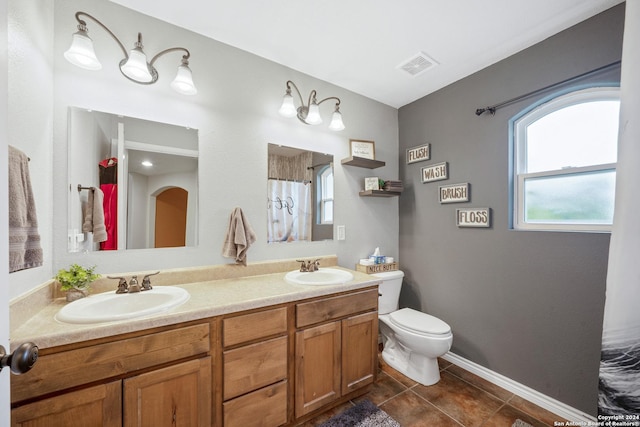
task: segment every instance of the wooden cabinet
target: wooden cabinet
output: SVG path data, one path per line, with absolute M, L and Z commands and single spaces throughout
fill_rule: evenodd
M 160 426 L 272 427 L 299 424 L 330 405 L 335 405 L 361 394 L 375 380 L 377 353 L 377 312 L 378 290 L 374 287 L 314 298 L 249 311 L 227 314 L 213 318 L 44 349 L 32 370 L 25 375 L 11 376 L 12 426 L 28 427 L 107 426 Z
M 225 318 L 222 322 L 222 332 L 224 349 L 222 353 L 223 367 L 223 385 L 222 396 L 223 422 L 225 427 L 246 427 L 250 426 L 273 427 L 286 424 L 288 420 L 288 372 L 289 348 L 287 307 L 281 307 Z
M 377 369 L 377 357 L 378 317 L 377 312 L 371 312 L 347 318 L 341 322 L 342 330 L 342 373 L 341 392 L 344 395 L 361 388 L 374 382 Z
M 211 386 L 210 327 L 209 322 L 166 330 L 148 331 L 116 338 L 107 342 L 78 344 L 76 348 L 47 349 L 28 374 L 13 377 L 11 383 L 11 399 L 15 406 L 11 414 L 13 426 L 32 427 L 67 427 L 71 425 L 104 426 L 134 426 L 143 425 L 166 426 L 210 426 L 212 417 Z
M 296 323 L 300 330 L 296 331 L 295 356 L 296 377 L 295 398 L 295 416 L 298 418 L 317 410 L 343 396 L 347 395 L 373 383 L 376 374 L 377 312 L 378 293 L 376 288 L 364 291 L 297 304 Z
M 172 427 L 211 426 L 211 357 L 206 357 L 201 359 L 185 362 L 139 375 L 123 380 L 124 399 L 123 410 L 123 426 L 128 427 L 140 427 L 144 426 L 165 427 Z
M 19 407 L 11 411 L 11 427 L 64 427 L 79 425 L 79 419 L 83 426 L 94 426 L 115 427 L 121 425 L 121 380 L 104 384 L 42 400 Z

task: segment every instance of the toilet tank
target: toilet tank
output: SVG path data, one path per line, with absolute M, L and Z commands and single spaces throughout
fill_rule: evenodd
M 391 271 L 372 274 L 375 277 L 383 281 L 379 286 L 379 305 L 378 310 L 379 314 L 386 314 L 398 310 L 399 299 L 404 273 L 399 270 Z

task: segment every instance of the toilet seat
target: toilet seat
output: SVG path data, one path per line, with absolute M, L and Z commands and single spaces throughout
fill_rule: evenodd
M 450 334 L 451 330 L 450 326 L 442 320 L 428 314 L 408 308 L 403 308 L 389 314 L 389 319 L 395 326 L 420 335 L 439 337 Z

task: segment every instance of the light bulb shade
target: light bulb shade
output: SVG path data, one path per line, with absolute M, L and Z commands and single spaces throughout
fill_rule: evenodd
M 141 48 L 137 47 L 129 51 L 129 57 L 125 63 L 120 68 L 123 74 L 132 80 L 141 83 L 152 83 L 153 77 L 149 69 L 149 66 L 147 62 L 147 58 Z
M 308 113 L 305 119 L 305 123 L 312 125 L 317 125 L 322 123 L 322 119 L 320 115 L 319 109 L 319 105 L 314 102 L 309 106 Z
M 186 95 L 193 95 L 197 94 L 197 90 L 193 82 L 192 73 L 189 67 L 185 64 L 181 64 L 178 68 L 176 76 L 170 85 L 177 92 Z
M 100 70 L 102 66 L 96 56 L 91 38 L 88 36 L 86 31 L 80 30 L 72 35 L 72 43 L 69 49 L 64 53 L 64 57 L 71 63 L 81 68 L 89 70 Z
M 297 112 L 294 103 L 293 96 L 288 92 L 283 98 L 282 104 L 279 110 L 279 114 L 285 117 L 290 118 L 296 116 Z
M 344 123 L 343 122 L 341 113 L 337 110 L 333 113 L 331 122 L 329 126 L 329 129 L 336 131 L 340 131 L 345 129 Z

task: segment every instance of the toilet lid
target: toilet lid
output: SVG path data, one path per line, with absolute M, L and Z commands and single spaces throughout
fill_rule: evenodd
M 424 334 L 441 335 L 450 333 L 451 329 L 449 325 L 443 321 L 435 317 L 422 312 L 408 308 L 404 308 L 393 312 L 389 315 L 391 322 L 398 326 L 413 332 Z

